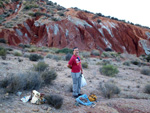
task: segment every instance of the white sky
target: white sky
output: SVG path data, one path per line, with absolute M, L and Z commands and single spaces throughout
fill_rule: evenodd
M 150 0 L 51 0 L 49 1 L 55 2 L 60 5 L 66 8 L 77 7 L 80 9 L 86 10 L 95 13 L 101 13 L 106 16 L 116 17 L 117 18 L 121 20 L 124 20 L 132 22 L 135 24 L 141 24 L 139 25 L 150 27 Z

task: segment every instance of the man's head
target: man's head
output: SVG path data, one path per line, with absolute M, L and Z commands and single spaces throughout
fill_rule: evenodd
M 74 47 L 73 49 L 73 53 L 76 57 L 77 55 L 78 57 L 79 53 L 78 47 Z

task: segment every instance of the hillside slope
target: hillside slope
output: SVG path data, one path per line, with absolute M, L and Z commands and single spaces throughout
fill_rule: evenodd
M 79 10 L 71 9 L 66 9 L 58 5 L 48 1 L 40 0 L 40 2 L 33 2 L 37 4 L 27 7 L 28 0 L 22 2 L 15 2 L 20 4 L 17 8 L 21 7 L 19 11 L 14 15 L 10 15 L 8 20 L 2 22 L 0 28 L 1 28 L 0 33 L 0 38 L 4 38 L 10 45 L 16 45 L 16 47 L 19 43 L 28 44 L 34 44 L 38 46 L 44 46 L 62 48 L 66 47 L 71 48 L 77 46 L 82 50 L 88 50 L 97 49 L 102 53 L 106 48 L 110 48 L 115 51 L 123 53 L 123 52 L 127 52 L 130 54 L 142 55 L 143 54 L 150 54 L 150 29 L 146 29 L 122 22 L 103 17 L 94 14 Z M 11 22 L 12 26 L 10 27 L 3 27 L 8 23 L 7 21 Z M 21 21 L 13 22 L 16 17 Z M 12 19 L 11 21 L 10 16 Z M 38 8 L 37 6 L 38 3 Z

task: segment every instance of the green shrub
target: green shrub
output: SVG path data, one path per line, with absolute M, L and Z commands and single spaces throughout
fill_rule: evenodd
M 102 60 L 102 63 L 100 64 L 105 65 L 111 64 L 111 60 L 107 59 Z
M 52 81 L 56 79 L 57 75 L 57 73 L 53 70 L 48 70 L 50 71 L 45 71 L 41 74 L 42 80 L 43 80 L 45 84 L 51 84 Z
M 61 60 L 61 56 L 55 55 L 53 55 L 53 59 L 57 61 Z
M 29 58 L 30 54 L 31 53 L 24 53 L 23 57 Z
M 47 1 L 47 5 L 52 5 L 53 6 L 54 5 L 52 1 Z
M 15 57 L 16 56 L 22 56 L 22 53 L 21 53 L 17 51 L 13 53 Z
M 91 53 L 91 55 L 98 56 L 100 56 L 100 52 L 97 50 L 92 50 Z
M 141 62 L 137 60 L 134 60 L 130 62 L 135 65 L 140 65 L 141 63 Z
M 38 8 L 40 6 L 33 4 L 29 5 L 27 5 L 23 8 L 27 10 L 28 10 L 32 8 Z
M 111 57 L 110 53 L 108 52 L 103 52 L 101 56 L 102 57 Z
M 148 75 L 150 76 L 150 69 L 148 68 L 142 68 L 141 70 L 141 74 Z
M 147 84 L 144 88 L 144 92 L 148 94 L 150 94 L 150 84 Z
M 31 61 L 39 61 L 37 60 L 42 59 L 44 58 L 40 55 L 36 54 L 30 54 L 29 59 Z
M 72 54 L 73 52 L 73 50 L 68 48 L 62 48 L 64 49 L 57 50 L 56 53 L 63 53 L 67 54 L 68 53 Z
M 146 56 L 146 58 L 147 62 L 150 62 L 150 54 Z
M 109 98 L 110 99 L 113 95 L 118 94 L 119 94 L 121 90 L 119 90 L 121 89 L 114 84 L 112 83 L 107 82 L 109 83 L 100 84 L 100 88 L 104 97 L 107 98 Z
M 54 17 L 50 18 L 54 21 L 59 21 L 59 19 Z
M 97 22 L 100 23 L 102 21 L 99 19 L 97 19 Z
M 88 68 L 88 63 L 87 62 L 83 62 L 82 65 L 83 68 Z
M 42 61 L 41 63 L 41 61 L 36 64 L 38 65 L 32 65 L 34 66 L 34 70 L 40 72 L 41 72 L 47 69 L 49 65 Z
M 118 71 L 117 67 L 116 67 L 112 65 L 105 65 L 101 68 L 100 69 L 101 74 L 108 76 L 113 76 L 111 77 L 115 76 L 116 73 L 117 75 L 119 71 Z
M 119 56 L 121 54 L 119 54 L 115 52 L 110 52 L 110 55 L 115 58 Z
M 14 51 L 13 50 L 12 48 L 6 48 L 6 50 L 10 51 Z
M 7 52 L 6 49 L 0 46 L 0 56 L 6 56 Z
M 71 59 L 72 56 L 73 55 L 69 53 L 65 56 L 65 60 L 68 61 Z
M 61 108 L 61 107 L 63 103 L 63 98 L 61 96 L 57 95 L 48 95 L 50 96 L 45 96 L 45 98 L 48 104 L 52 105 L 53 106 L 57 109 Z
M 123 64 L 123 65 L 128 66 L 130 66 L 130 61 L 125 61 Z
M 6 44 L 6 40 L 4 38 L 0 38 L 0 43 L 2 43 Z
M 53 58 L 53 55 L 51 54 L 49 54 L 45 57 L 51 59 Z
M 62 12 L 58 12 L 58 15 L 60 16 L 64 16 L 66 15 Z

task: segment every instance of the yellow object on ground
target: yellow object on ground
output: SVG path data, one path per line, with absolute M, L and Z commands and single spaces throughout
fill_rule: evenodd
M 97 96 L 94 94 L 92 94 L 88 96 L 88 99 L 92 102 L 97 100 Z

